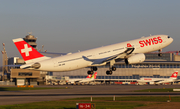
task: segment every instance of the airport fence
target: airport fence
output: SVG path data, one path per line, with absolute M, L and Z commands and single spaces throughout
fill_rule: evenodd
M 13 86 L 11 85 L 15 86 L 15 82 L 4 81 L 0 81 L 0 85 L 10 85 Z

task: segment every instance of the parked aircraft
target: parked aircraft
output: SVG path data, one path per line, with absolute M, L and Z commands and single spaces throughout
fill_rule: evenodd
M 157 84 L 170 83 L 175 82 L 177 79 L 178 71 L 177 71 L 173 73 L 172 74 L 170 78 L 139 78 L 141 79 L 137 80 L 138 84 L 147 83 L 154 84 L 159 85 Z
M 90 74 L 85 78 L 76 78 L 70 79 L 67 81 L 65 82 L 68 83 L 73 84 L 82 80 L 83 79 L 88 79 L 92 77 L 92 74 Z
M 109 65 L 109 70 L 106 71 L 106 74 L 111 75 L 112 71 L 116 71 L 116 67 L 114 67 L 115 62 L 118 61 L 124 60 L 126 64 L 130 64 L 139 63 L 143 62 L 145 60 L 145 56 L 144 53 L 160 50 L 158 55 L 161 56 L 161 49 L 167 46 L 173 42 L 173 40 L 170 36 L 166 35 L 155 35 L 153 36 L 144 37 L 137 39 L 128 41 L 110 45 L 97 48 L 79 52 L 75 53 L 71 53 L 66 55 L 61 56 L 52 58 L 51 57 L 47 57 L 43 55 L 33 48 L 26 42 L 21 38 L 13 39 L 13 41 L 22 56 L 26 63 L 26 64 L 20 66 L 20 68 L 25 69 L 31 69 L 45 71 L 67 71 L 74 70 L 87 67 L 90 67 L 90 70 L 88 70 L 87 74 L 93 74 L 95 70 L 96 72 L 97 70 L 97 66 L 108 65 Z
M 66 82 L 72 84 L 80 83 L 81 84 L 93 81 L 95 78 L 96 80 L 97 72 L 95 72 L 92 76 L 91 74 L 89 75 L 85 78 L 71 79 L 70 79 Z

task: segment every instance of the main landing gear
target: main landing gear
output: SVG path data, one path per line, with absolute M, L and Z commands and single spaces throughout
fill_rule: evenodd
M 97 71 L 97 67 L 92 67 L 90 68 L 92 69 L 87 71 L 88 76 L 89 74 L 93 74 L 95 70 L 96 71 Z
M 106 71 L 107 76 L 108 75 L 112 75 L 113 71 L 116 71 L 116 67 L 113 66 L 109 68 L 110 69 Z M 91 69 L 87 71 L 88 76 L 89 75 L 94 73 L 94 71 L 97 71 L 97 67 L 91 67 Z
M 110 66 L 110 70 L 107 70 L 106 73 L 108 75 L 112 75 L 113 72 L 111 71 L 116 71 L 116 67 L 112 66 L 111 68 Z
M 161 54 L 162 49 L 159 49 L 158 52 L 159 52 L 158 55 L 160 57 L 162 57 L 162 52 Z

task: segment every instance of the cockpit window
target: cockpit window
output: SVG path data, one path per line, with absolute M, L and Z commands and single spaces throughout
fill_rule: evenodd
M 171 38 L 169 35 L 168 38 Z

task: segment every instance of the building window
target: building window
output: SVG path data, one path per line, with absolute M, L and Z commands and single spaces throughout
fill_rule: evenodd
M 139 79 L 139 75 L 133 75 L 133 79 Z
M 129 69 L 129 65 L 125 65 L 127 69 L 128 67 Z
M 166 65 L 164 64 L 162 64 L 162 68 L 166 68 Z
M 154 78 L 159 78 L 161 76 L 159 75 L 153 75 Z
M 19 71 L 18 76 L 32 76 L 32 72 L 20 72 Z
M 116 76 L 112 76 L 112 79 L 116 79 Z

